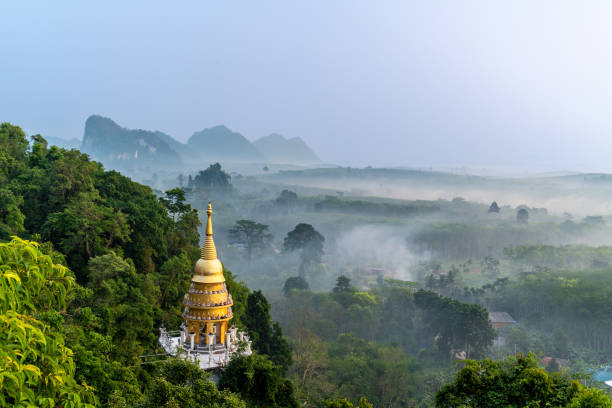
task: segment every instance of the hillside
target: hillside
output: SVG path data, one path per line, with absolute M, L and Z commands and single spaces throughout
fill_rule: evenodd
M 265 162 L 265 156 L 248 140 L 240 133 L 232 131 L 224 126 L 220 125 L 194 133 L 187 142 L 187 146 L 193 158 L 208 158 L 216 160 L 245 161 Z
M 274 133 L 256 140 L 252 144 L 261 151 L 270 162 L 281 163 L 316 163 L 321 161 L 312 150 L 301 138 L 297 137 L 288 139 L 278 134 Z
M 108 167 L 115 168 L 132 167 L 151 164 L 177 165 L 181 160 L 179 154 L 173 150 L 160 134 L 162 132 L 155 132 L 143 130 L 134 130 L 121 127 L 111 119 L 96 115 L 92 115 L 86 120 L 83 142 L 80 149 L 95 159 L 100 161 Z

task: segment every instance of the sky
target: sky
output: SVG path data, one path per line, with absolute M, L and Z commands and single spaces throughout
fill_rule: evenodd
M 109 117 L 124 127 L 163 131 L 184 142 L 196 131 L 221 123 L 253 140 L 273 132 L 304 139 L 325 162 L 351 166 L 481 167 L 527 171 L 612 171 L 612 10 L 612 2 L 584 1 L 407 1 L 178 1 L 143 1 L 29 1 L 0 3 L 0 119 L 21 126 L 27 133 L 81 139 L 86 118 L 93 113 Z

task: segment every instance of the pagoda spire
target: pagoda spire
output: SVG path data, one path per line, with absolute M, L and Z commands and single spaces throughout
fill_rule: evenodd
M 211 217 L 212 215 L 212 206 L 210 201 L 207 208 L 207 221 L 205 233 L 206 237 L 201 251 L 201 259 L 208 260 L 217 260 L 217 253 L 213 238 L 213 233 Z

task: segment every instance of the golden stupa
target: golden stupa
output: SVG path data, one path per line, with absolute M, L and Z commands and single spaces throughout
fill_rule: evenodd
M 232 310 L 233 300 L 226 287 L 222 264 L 217 258 L 216 248 L 213 240 L 212 221 L 211 223 L 212 207 L 209 201 L 207 211 L 206 237 L 201 252 L 201 258 L 196 262 L 191 286 L 183 301 L 185 307 L 183 315 L 187 328 L 187 333 L 195 335 L 193 340 L 196 345 L 200 344 L 200 334 L 204 336 L 205 344 L 209 344 L 209 340 L 212 339 L 212 344 L 225 343 L 229 319 L 233 317 Z

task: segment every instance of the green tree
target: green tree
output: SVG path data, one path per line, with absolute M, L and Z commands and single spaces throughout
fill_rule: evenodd
M 97 192 L 81 193 L 70 203 L 61 212 L 50 214 L 42 228 L 44 237 L 58 243 L 59 247 L 64 254 L 68 255 L 72 265 L 80 270 L 87 262 L 91 258 L 104 253 L 112 248 L 129 241 L 129 228 L 126 216 L 119 211 L 115 211 L 111 207 L 105 206 Z M 84 282 L 83 276 L 77 275 L 80 281 Z
M 8 123 L 0 123 L 0 185 L 5 186 L 13 179 L 24 172 L 26 168 L 28 146 L 28 142 L 22 129 Z
M 333 290 L 334 293 L 350 293 L 355 292 L 355 288 L 351 285 L 350 280 L 350 278 L 349 278 L 344 275 L 341 275 L 337 278 L 336 285 Z
M 290 206 L 295 205 L 296 202 L 297 204 L 298 197 L 296 193 L 290 190 L 282 190 L 279 196 L 276 200 L 276 203 L 282 206 Z
M 289 376 L 295 384 L 298 396 L 303 406 L 309 406 L 316 403 L 326 397 L 333 394 L 335 387 L 328 376 L 329 364 L 329 358 L 327 354 L 327 345 L 313 332 L 302 327 L 298 327 L 293 333 L 292 337 L 293 355 L 293 363 L 290 368 Z
M 160 198 L 160 202 L 165 206 L 173 220 L 176 221 L 178 217 L 191 209 L 189 204 L 185 203 L 186 199 L 184 190 L 180 188 L 175 188 L 165 192 L 165 197 Z
M 95 179 L 95 187 L 106 204 L 114 209 L 126 215 L 130 231 L 130 238 L 129 245 L 122 245 L 123 256 L 132 259 L 137 270 L 142 273 L 152 272 L 161 265 L 171 256 L 178 255 L 182 248 L 176 246 L 183 242 L 189 242 L 190 246 L 194 244 L 193 240 L 195 235 L 195 246 L 200 242 L 197 233 L 198 220 L 195 224 L 191 223 L 184 235 L 186 239 L 182 241 L 176 238 L 174 230 L 176 226 L 165 207 L 155 195 L 149 187 L 135 182 L 115 171 L 108 172 L 97 172 Z
M 156 280 L 161 292 L 160 305 L 165 312 L 163 320 L 167 327 L 179 327 L 182 320 L 181 314 L 183 309 L 182 300 L 190 285 L 193 272 L 193 262 L 183 253 L 167 260 L 161 267 L 156 275 Z
M 297 408 L 299 405 L 295 395 L 295 389 L 293 384 L 289 379 L 283 378 L 281 369 L 263 356 L 256 354 L 248 356 L 239 356 L 232 359 L 227 367 L 223 372 L 219 381 L 219 388 L 228 390 L 239 394 L 247 403 L 249 407 L 260 408 Z
M 158 313 L 156 301 L 159 297 L 158 289 L 154 284 L 151 276 L 137 273 L 132 262 L 123 259 L 113 252 L 91 259 L 88 266 L 89 280 L 88 286 L 94 291 L 91 301 L 93 311 L 101 320 L 103 333 L 111 337 L 114 345 L 113 356 L 116 360 L 133 363 L 147 350 L 151 349 L 157 340 L 157 331 L 154 323 Z
M 488 210 L 489 213 L 499 213 L 500 211 L 500 209 L 496 201 L 493 201 L 490 206 Z
M 610 399 L 596 391 L 590 391 L 565 374 L 550 374 L 538 366 L 536 357 L 532 354 L 524 356 L 520 354 L 505 361 L 494 361 L 487 359 L 480 361 L 466 360 L 453 382 L 442 387 L 436 395 L 435 404 L 438 408 L 470 406 L 474 408 L 498 406 L 511 407 L 541 407 L 548 406 L 552 407 L 569 406 L 610 407 Z M 595 405 L 585 405 L 587 401 Z
M 135 405 L 142 398 L 138 376 L 139 367 L 129 367 L 114 359 L 115 349 L 112 336 L 101 333 L 103 321 L 93 313 L 90 307 L 78 305 L 80 301 L 76 299 L 72 308 L 68 310 L 68 314 L 64 328 L 66 343 L 74 351 L 74 359 L 76 367 L 75 378 L 78 382 L 86 383 L 94 387 L 96 395 L 101 406 L 113 406 L 110 400 L 121 400 L 129 406 Z
M 166 233 L 166 237 L 168 244 L 168 251 L 170 256 L 176 256 L 184 252 L 190 259 L 196 259 L 199 252 L 199 239 L 198 228 L 201 224 L 198 214 L 197 209 L 192 209 L 191 205 L 186 203 L 185 191 L 178 188 L 166 191 L 165 198 L 160 198 L 160 202 L 164 205 L 169 214 L 172 218 L 172 228 Z
M 594 388 L 581 387 L 580 389 L 572 399 L 567 408 L 612 408 L 612 401 L 608 395 L 602 390 Z
M 300 250 L 300 260 L 299 275 L 304 278 L 306 265 L 314 263 L 321 263 L 321 259 L 324 253 L 323 246 L 325 239 L 311 224 L 300 223 L 291 231 L 287 235 L 284 240 L 284 250 L 288 252 Z
M 289 277 L 285 282 L 283 289 L 284 296 L 288 296 L 292 290 L 310 290 L 309 286 L 306 280 L 302 277 Z
M 271 242 L 273 237 L 268 231 L 268 225 L 261 224 L 250 220 L 238 220 L 235 224 L 229 231 L 229 235 L 230 243 L 235 244 L 240 244 L 246 247 L 248 260 L 251 260 L 252 254 L 254 250 L 263 250 L 269 248 Z
M 11 235 L 16 235 L 24 231 L 24 225 L 25 217 L 19 208 L 23 205 L 23 197 L 15 194 L 7 188 L 0 188 L 0 239 L 7 240 Z
M 230 175 L 224 171 L 219 163 L 215 163 L 210 165 L 207 169 L 199 172 L 194 178 L 190 187 L 203 188 L 213 191 L 224 193 L 229 193 L 232 188 Z
M 152 408 L 246 408 L 246 404 L 236 395 L 227 391 L 219 391 L 207 373 L 192 363 L 181 360 L 171 360 L 160 365 L 157 369 L 151 382 L 146 389 L 143 408 Z
M 0 406 L 29 407 L 34 406 L 51 408 L 56 406 L 93 407 L 94 398 L 90 386 L 78 384 L 74 378 L 75 367 L 71 350 L 65 346 L 61 328 L 54 327 L 43 321 L 44 317 L 62 320 L 56 310 L 64 310 L 76 285 L 74 279 L 66 267 L 53 262 L 52 257 L 41 253 L 34 242 L 13 239 L 10 243 L 0 243 Z
M 244 322 L 247 328 L 255 350 L 269 357 L 273 362 L 281 367 L 285 371 L 291 364 L 291 349 L 287 341 L 282 335 L 282 331 L 278 323 L 272 323 L 270 316 L 270 305 L 260 290 L 250 293 L 247 300 L 247 307 Z
M 516 217 L 517 223 L 523 224 L 527 224 L 528 222 L 529 217 L 529 213 L 527 209 L 523 208 L 522 208 L 518 210 Z
M 489 321 L 487 311 L 479 305 L 465 303 L 446 297 L 441 297 L 432 292 L 421 290 L 415 293 L 415 303 L 423 312 L 423 320 L 429 331 L 429 337 L 434 340 L 441 355 L 451 359 L 456 352 L 464 351 L 468 358 L 472 356 L 481 357 L 492 344 L 496 334 Z

